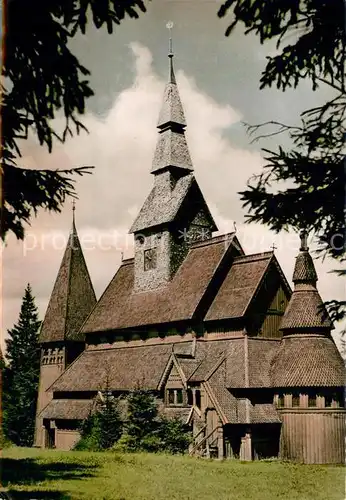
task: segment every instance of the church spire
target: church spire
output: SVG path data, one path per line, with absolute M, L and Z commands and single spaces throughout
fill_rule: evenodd
M 186 122 L 183 107 L 180 98 L 176 81 L 173 64 L 172 39 L 170 35 L 169 50 L 169 72 L 168 81 L 165 88 L 163 99 L 158 122 L 159 136 L 154 156 L 152 168 L 151 172 L 155 174 L 163 169 L 172 167 L 180 170 L 181 174 L 192 172 L 193 168 L 184 132 L 185 132 Z M 167 27 L 170 31 L 174 23 L 168 23 Z
M 300 249 L 296 259 L 293 275 L 294 290 L 287 308 L 284 315 L 280 328 L 284 334 L 305 333 L 320 333 L 322 330 L 328 333 L 333 327 L 329 317 L 324 307 L 316 285 L 318 279 L 313 260 L 309 252 L 307 241 L 308 234 L 306 230 L 300 231 Z
M 75 206 L 73 202 L 72 215 L 72 226 L 61 264 L 58 273 L 48 305 L 40 333 L 39 341 L 42 343 L 49 342 L 66 341 L 64 340 L 77 341 L 83 340 L 79 334 L 79 330 L 82 324 L 96 303 L 96 298 L 84 257 L 76 228 L 75 219 Z

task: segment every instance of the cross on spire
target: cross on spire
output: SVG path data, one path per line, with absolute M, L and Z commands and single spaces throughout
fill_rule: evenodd
M 277 248 L 275 245 L 275 244 L 274 242 L 270 248 L 272 249 L 273 253 Z

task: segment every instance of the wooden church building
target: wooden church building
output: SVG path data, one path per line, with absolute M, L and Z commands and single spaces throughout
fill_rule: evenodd
M 153 186 L 130 230 L 134 237 L 134 258 L 124 260 L 101 297 L 97 302 L 74 222 L 40 333 L 42 353 L 36 429 L 36 446 L 71 449 L 79 437 L 78 426 L 89 414 L 99 393 L 107 387 L 116 395 L 125 394 L 138 386 L 153 391 L 160 401 L 161 411 L 168 416 L 176 416 L 192 427 L 194 439 L 189 453 L 223 458 L 235 457 L 245 460 L 276 456 L 308 463 L 342 463 L 344 459 L 344 363 L 331 336 L 332 323 L 321 309 L 322 301 L 316 287 L 317 275 L 307 244 L 307 236 L 303 231 L 293 276 L 294 290 L 292 291 L 273 252 L 246 255 L 235 233 L 212 237 L 217 228 L 196 180 L 185 136 L 186 123 L 173 69 L 173 55 L 169 54 L 169 77 L 158 122 L 158 139 L 152 165 Z

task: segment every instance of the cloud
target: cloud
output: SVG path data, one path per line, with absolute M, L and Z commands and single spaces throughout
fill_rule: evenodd
M 23 155 L 22 164 L 35 168 L 67 168 L 83 165 L 95 165 L 94 173 L 75 180 L 79 198 L 76 212 L 77 226 L 96 293 L 100 295 L 117 269 L 123 251 L 126 258 L 133 253 L 132 237 L 127 232 L 150 189 L 153 179 L 149 173 L 157 136 L 156 126 L 165 82 L 153 71 L 151 51 L 137 43 L 132 43 L 128 48 L 132 52 L 135 72 L 132 85 L 118 94 L 106 115 L 100 116 L 88 113 L 82 119 L 89 131 L 71 139 L 64 144 L 57 144 L 51 155 L 32 138 L 22 144 Z M 261 169 L 264 161 L 259 153 L 236 147 L 226 136 L 227 131 L 242 120 L 241 112 L 231 105 L 221 105 L 201 90 L 192 76 L 178 70 L 176 76 L 187 120 L 187 137 L 196 176 L 207 201 L 221 228 L 227 230 L 236 219 L 240 238 L 249 252 L 268 250 L 273 241 L 277 242 L 277 254 L 287 276 L 291 276 L 296 250 L 288 247 L 286 237 L 276 237 L 262 226 L 248 227 L 243 225 L 244 213 L 237 192 L 244 188 L 249 177 Z M 3 255 L 3 323 L 5 329 L 10 328 L 17 319 L 24 289 L 28 281 L 32 285 L 42 317 L 43 317 L 61 260 L 71 225 L 72 213 L 67 203 L 61 214 L 40 213 L 28 229 L 24 244 L 10 237 Z M 320 285 L 324 299 L 334 298 L 338 292 L 339 281 L 326 273 L 326 267 L 320 266 Z M 57 118 L 56 125 L 61 128 L 63 122 Z

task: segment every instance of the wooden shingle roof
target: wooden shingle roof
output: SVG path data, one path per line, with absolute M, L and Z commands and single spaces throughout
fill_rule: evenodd
M 271 374 L 272 386 L 277 387 L 298 387 L 302 386 L 327 387 L 343 387 L 345 383 L 345 369 L 344 362 L 332 338 L 323 336 L 302 334 L 284 338 L 272 365 Z
M 243 316 L 260 283 L 261 280 L 268 268 L 273 257 L 273 252 L 267 252 L 265 253 L 236 257 L 233 262 L 230 272 L 228 273 L 206 315 L 205 320 L 211 321 L 229 318 L 238 318 Z
M 96 303 L 96 298 L 84 257 L 74 222 L 72 228 L 49 302 L 41 329 L 39 339 L 41 343 L 69 340 L 77 341 L 85 338 L 80 333 L 80 328 L 88 315 Z
M 87 350 L 82 353 L 55 382 L 49 389 L 55 391 L 97 391 L 106 389 L 107 383 L 109 390 L 125 391 L 134 389 L 138 386 L 144 389 L 156 389 L 172 351 L 172 344 L 156 345 L 95 350 Z
M 178 219 L 181 211 L 190 199 L 194 206 L 199 206 L 203 208 L 209 220 L 212 231 L 216 231 L 217 227 L 205 201 L 203 195 L 193 174 L 188 174 L 178 178 L 174 186 L 167 182 L 155 183 L 151 191 L 145 201 L 129 232 L 134 233 L 154 227 L 170 223 Z
M 213 238 L 206 242 L 192 245 L 185 259 L 171 281 L 164 287 L 151 291 L 135 293 L 133 289 L 134 279 L 134 266 L 133 259 L 124 261 L 82 328 L 83 333 L 130 328 L 146 325 L 153 325 L 191 319 L 205 294 L 210 283 L 220 263 L 227 257 L 229 267 L 232 259 L 230 252 L 235 241 L 234 235 L 227 235 L 223 237 Z
M 308 334 L 312 331 L 317 331 L 326 330 L 327 334 L 333 327 L 332 323 L 326 310 L 323 306 L 322 300 L 316 288 L 317 276 L 314 264 L 306 244 L 306 231 L 301 231 L 301 246 L 300 251 L 296 259 L 293 276 L 293 280 L 295 287 L 284 315 L 280 327 L 284 334 L 300 333 L 304 329 Z
M 285 312 L 280 327 L 281 330 L 289 333 L 296 330 L 300 331 L 303 329 L 309 330 L 314 329 L 326 329 L 327 331 L 331 330 L 333 326 L 317 289 L 312 284 L 296 284 L 295 288 Z
M 90 399 L 53 399 L 42 411 L 39 415 L 41 418 L 48 419 L 73 419 L 82 420 L 87 418 L 91 412 L 94 405 L 94 401 Z

